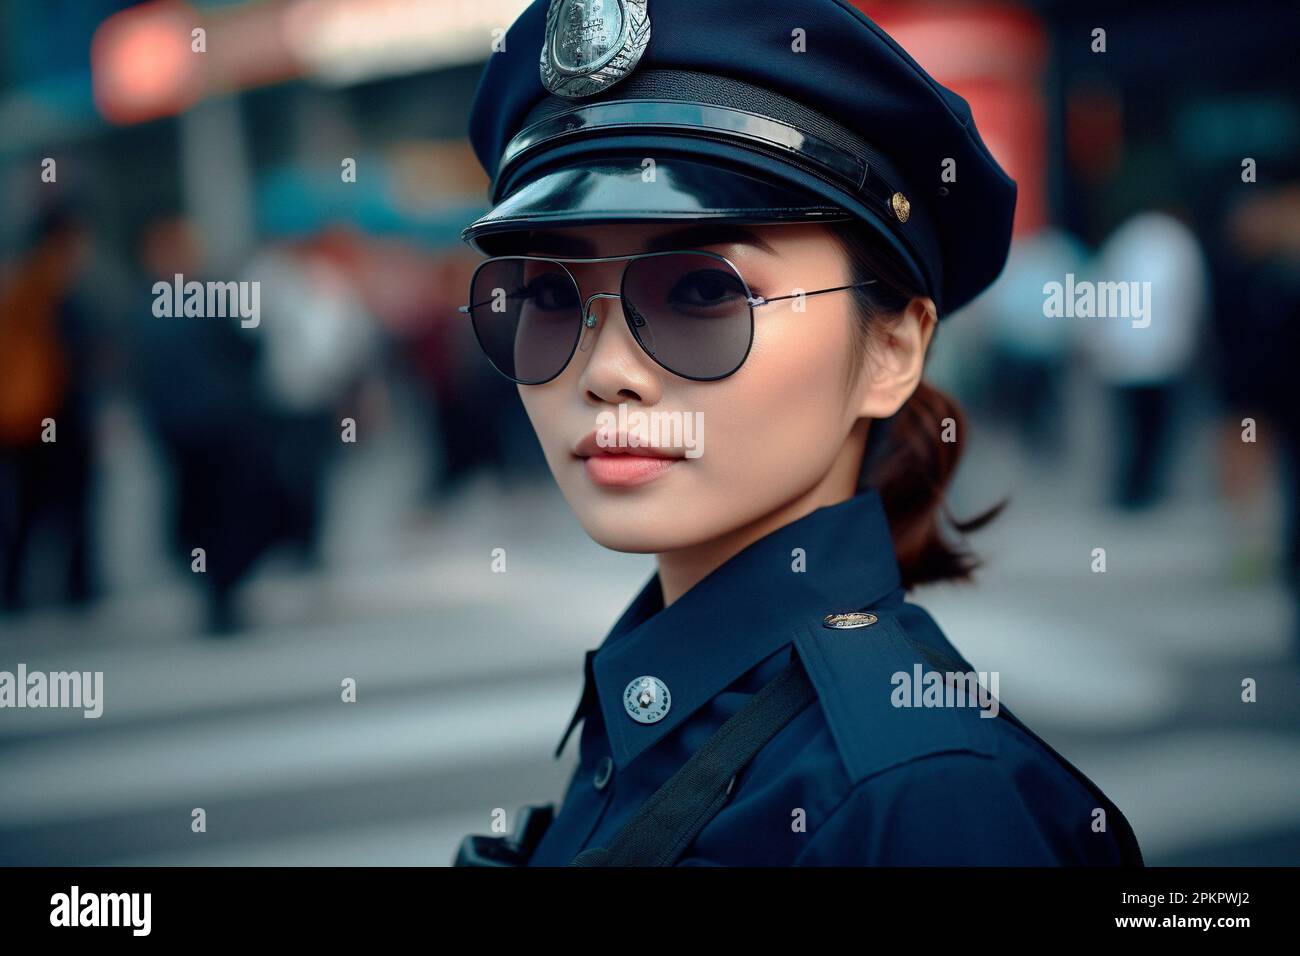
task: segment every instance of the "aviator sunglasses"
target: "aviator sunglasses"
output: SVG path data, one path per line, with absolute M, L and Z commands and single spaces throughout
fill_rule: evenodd
M 584 258 L 517 255 L 490 257 L 479 264 L 471 278 L 469 303 L 458 310 L 470 316 L 476 338 L 493 366 L 508 379 L 523 385 L 541 385 L 561 375 L 579 347 L 580 339 L 598 324 L 591 304 L 598 298 L 620 299 L 625 320 L 636 342 L 658 365 L 680 377 L 696 381 L 713 381 L 728 377 L 739 369 L 750 352 L 754 330 L 754 309 L 775 301 L 863 287 L 877 280 L 770 298 L 753 295 L 739 271 L 725 256 L 707 251 L 659 251 L 617 256 Z M 625 261 L 618 293 L 596 292 L 583 299 L 578 282 L 565 263 Z

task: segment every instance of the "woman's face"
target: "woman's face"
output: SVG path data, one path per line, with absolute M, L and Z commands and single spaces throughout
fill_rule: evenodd
M 586 531 L 601 545 L 620 551 L 663 554 L 717 539 L 807 501 L 806 511 L 850 496 L 860 460 L 866 424 L 855 428 L 862 416 L 883 417 L 897 388 L 871 375 L 872 361 L 851 380 L 856 317 L 850 291 L 782 300 L 755 308 L 753 345 L 741 368 L 727 378 L 703 382 L 681 378 L 657 364 L 637 343 L 624 319 L 620 299 L 600 298 L 591 303 L 597 319 L 562 374 L 543 385 L 519 385 L 520 396 L 560 489 Z M 644 252 L 651 241 L 675 233 L 668 248 L 709 250 L 728 257 L 757 296 L 773 297 L 846 285 L 852 281 L 842 249 L 827 228 L 819 224 L 752 226 L 631 224 L 545 230 L 532 233 L 518 252 L 563 258 L 611 256 Z M 662 428 L 652 455 L 634 447 L 606 448 L 592 435 L 617 417 L 625 404 L 626 421 L 648 426 L 651 416 L 633 413 L 679 413 L 682 429 Z M 618 292 L 624 261 L 569 264 L 585 301 L 593 292 Z M 641 428 L 643 441 L 656 432 Z

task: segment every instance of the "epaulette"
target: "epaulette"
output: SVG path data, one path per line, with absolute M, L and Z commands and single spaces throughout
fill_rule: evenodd
M 796 631 L 794 645 L 812 683 L 851 783 L 919 758 L 942 752 L 964 752 L 995 756 L 997 751 L 996 719 L 982 716 L 978 704 L 981 698 L 968 682 L 975 676 L 965 664 L 924 643 L 910 638 L 894 609 L 875 609 L 863 612 L 828 615 L 825 621 L 804 623 Z

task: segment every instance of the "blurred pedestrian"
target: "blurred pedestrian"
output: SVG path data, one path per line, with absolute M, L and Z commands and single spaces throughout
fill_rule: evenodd
M 83 224 L 65 209 L 50 209 L 40 217 L 25 255 L 0 293 L 0 606 L 11 611 L 28 607 L 34 567 L 43 542 L 52 542 L 58 564 L 55 589 L 61 600 L 82 605 L 92 597 L 96 588 L 92 571 L 90 498 L 93 456 L 93 414 L 89 371 L 94 359 L 92 317 L 76 286 L 89 252 L 89 235 Z
M 1177 391 L 1192 363 L 1208 295 L 1207 265 L 1196 237 L 1183 220 L 1165 211 L 1150 210 L 1137 214 L 1121 225 L 1103 244 L 1093 272 L 1096 290 L 1104 283 L 1117 283 L 1129 287 L 1127 314 L 1079 319 L 1094 324 L 1085 335 L 1099 376 L 1112 393 L 1117 455 L 1112 496 L 1119 507 L 1138 509 L 1154 504 L 1161 496 L 1170 452 Z M 1096 296 L 1099 307 L 1104 296 L 1100 290 Z
M 989 413 L 1011 422 L 1028 453 L 1039 459 L 1054 460 L 1063 447 L 1062 388 L 1066 379 L 1071 320 L 1062 315 L 1050 315 L 1044 308 L 1043 290 L 1045 283 L 1062 281 L 1067 273 L 1083 273 L 1087 260 L 1087 250 L 1076 238 L 1059 229 L 1047 227 L 1013 242 L 1007 265 L 997 281 L 967 310 L 986 317 L 992 332 L 989 393 Z
M 1294 366 L 1300 355 L 1300 182 L 1291 182 L 1275 188 L 1263 188 L 1236 206 L 1226 219 L 1227 248 L 1222 261 L 1215 312 L 1216 341 L 1222 394 L 1230 416 L 1223 444 L 1235 460 L 1260 461 L 1250 450 L 1272 447 L 1281 483 L 1284 518 L 1282 529 L 1283 578 L 1292 597 L 1294 649 L 1300 654 L 1300 394 Z M 1251 441 L 1243 441 L 1246 420 L 1256 423 Z
M 173 470 L 172 495 L 168 505 L 171 557 L 197 576 L 205 601 L 206 624 L 210 633 L 229 633 L 240 627 L 234 601 L 235 590 L 279 532 L 278 517 L 279 488 L 275 485 L 271 448 L 274 437 L 266 424 L 265 405 L 254 384 L 258 343 L 240 333 L 238 317 L 155 315 L 152 288 L 159 279 L 170 286 L 179 274 L 185 282 L 206 280 L 200 241 L 193 225 L 181 217 L 163 217 L 150 222 L 141 234 L 139 253 L 143 276 L 141 298 L 132 313 L 139 390 L 147 417 Z
M 273 450 L 281 496 L 281 534 L 308 566 L 318 561 L 324 498 L 330 465 L 342 445 L 342 423 L 348 399 L 377 361 L 381 340 L 373 318 L 362 300 L 356 279 L 359 251 L 356 238 L 345 228 L 333 227 L 295 246 L 263 248 L 246 266 L 244 279 L 260 283 L 262 311 L 258 327 L 247 332 L 259 341 L 256 386 L 267 402 L 269 419 L 276 437 Z

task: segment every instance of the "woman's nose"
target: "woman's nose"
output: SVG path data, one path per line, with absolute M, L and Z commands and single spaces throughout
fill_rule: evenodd
M 661 381 L 654 365 L 633 336 L 623 316 L 621 297 L 613 294 L 598 293 L 591 296 L 587 303 L 578 351 L 587 355 L 579 380 L 579 387 L 588 400 L 594 403 L 618 404 L 629 400 L 651 405 L 658 402 L 662 393 Z

